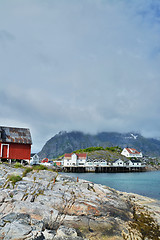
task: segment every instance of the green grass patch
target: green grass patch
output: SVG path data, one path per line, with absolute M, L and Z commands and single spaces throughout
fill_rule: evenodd
M 25 177 L 27 174 L 28 173 L 32 171 L 33 169 L 30 167 L 26 167 L 24 171 L 23 170 L 23 175 L 21 176 Z
M 12 182 L 13 185 L 17 182 L 22 180 L 22 177 L 21 176 L 12 174 L 13 175 L 9 175 L 8 178 L 8 180 Z
M 17 161 L 14 165 L 14 168 L 23 168 L 22 164 L 18 162 Z
M 47 170 L 49 169 L 45 166 L 43 165 L 36 165 L 31 168 L 34 170 Z

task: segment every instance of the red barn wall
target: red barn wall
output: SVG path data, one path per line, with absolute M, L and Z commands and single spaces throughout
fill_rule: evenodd
M 30 160 L 31 148 L 31 144 L 27 144 L 13 143 L 9 143 L 8 142 L 9 146 L 9 154 L 8 159 L 26 159 Z M 0 150 L 1 151 L 1 146 L 2 143 L 0 143 Z M 0 152 L 0 157 L 1 155 L 1 153 L 2 152 Z M 3 144 L 7 144 L 8 143 L 5 143 Z

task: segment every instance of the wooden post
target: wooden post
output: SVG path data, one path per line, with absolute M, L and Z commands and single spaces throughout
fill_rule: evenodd
M 77 182 L 79 182 L 79 178 L 77 176 Z

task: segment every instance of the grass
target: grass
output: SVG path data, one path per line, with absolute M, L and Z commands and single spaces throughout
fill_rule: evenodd
M 18 162 L 17 161 L 14 165 L 14 168 L 23 168 L 22 164 Z
M 36 165 L 31 168 L 34 170 L 47 170 L 49 169 L 45 166 L 41 165 Z
M 21 176 L 25 177 L 27 174 L 28 173 L 34 170 L 39 170 L 37 171 L 42 170 L 47 170 L 49 169 L 45 166 L 41 165 L 34 165 L 36 166 L 29 167 L 25 167 L 25 170 L 23 171 L 23 175 Z M 36 180 L 35 178 L 34 181 Z
M 7 177 L 9 182 L 10 181 L 11 181 L 13 186 L 15 185 L 15 183 L 22 180 L 22 177 L 21 176 L 12 174 L 13 175 L 10 175 Z
M 28 173 L 32 171 L 33 169 L 29 167 L 26 167 L 24 171 L 23 170 L 23 175 L 21 176 L 25 177 L 27 174 Z

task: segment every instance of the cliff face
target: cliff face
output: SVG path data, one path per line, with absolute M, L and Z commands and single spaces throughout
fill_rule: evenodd
M 155 139 L 147 138 L 144 137 L 139 134 L 128 133 L 126 134 L 110 132 L 103 132 L 95 135 L 87 134 L 81 132 L 75 131 L 71 131 L 73 132 L 61 132 L 53 137 L 49 140 L 48 140 L 42 149 L 39 153 L 39 155 L 41 159 L 45 157 L 49 158 L 50 159 L 63 155 L 65 153 L 70 153 L 74 151 L 79 149 L 83 149 L 89 147 L 104 146 L 102 147 L 118 146 L 122 148 L 127 147 L 133 147 L 147 155 L 154 156 L 160 156 L 160 141 Z
M 109 240 L 118 239 L 116 240 L 129 239 L 130 228 L 134 234 L 133 239 L 157 239 L 160 234 L 159 224 L 160 216 L 159 218 L 160 207 L 159 203 L 154 200 L 134 194 L 123 193 L 107 187 L 83 180 L 79 180 L 63 175 L 58 175 L 54 172 L 45 170 L 37 171 L 36 170 L 28 172 L 28 170 L 21 168 L 17 169 L 0 164 L 0 239 L 3 240 L 15 239 L 19 240 L 23 239 L 32 240 L 41 240 L 45 239 L 50 240 L 54 239 L 61 240 L 81 240 L 85 239 L 100 240 L 105 239 Z M 147 235 L 143 238 L 146 226 L 147 226 Z M 147 206 L 151 213 L 149 213 L 144 210 Z M 152 224 L 147 225 L 148 220 Z M 141 225 L 142 229 L 138 228 Z

